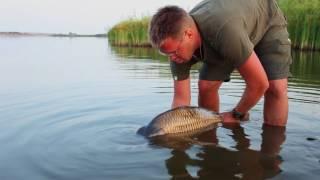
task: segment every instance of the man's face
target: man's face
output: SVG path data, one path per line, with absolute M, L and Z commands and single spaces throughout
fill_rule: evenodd
M 189 37 L 187 32 L 184 32 L 179 38 L 175 38 L 169 37 L 162 41 L 159 50 L 160 53 L 166 55 L 170 58 L 170 60 L 175 62 L 178 63 L 183 63 L 188 61 L 191 59 L 194 52 L 193 46 L 192 43 L 193 43 L 192 38 Z

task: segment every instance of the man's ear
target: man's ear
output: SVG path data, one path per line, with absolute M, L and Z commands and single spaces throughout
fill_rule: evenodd
M 194 36 L 194 31 L 190 28 L 186 28 L 184 32 L 184 34 L 188 39 L 192 39 Z

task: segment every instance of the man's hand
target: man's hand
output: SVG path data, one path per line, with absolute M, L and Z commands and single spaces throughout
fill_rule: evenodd
M 232 112 L 224 112 L 222 113 L 221 114 L 222 118 L 223 116 L 223 123 L 229 123 L 227 124 L 232 123 L 240 123 L 240 120 L 239 119 L 235 119 L 233 116 Z
M 249 120 L 249 113 L 246 113 L 245 117 L 242 119 L 241 120 L 239 119 L 234 118 L 233 115 L 232 111 L 230 112 L 224 112 L 220 114 L 223 118 L 223 123 L 232 124 L 236 124 L 241 122 L 239 121 L 245 121 Z

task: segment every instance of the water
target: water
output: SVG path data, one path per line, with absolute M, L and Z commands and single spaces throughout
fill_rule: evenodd
M 167 60 L 151 50 L 145 49 L 111 48 L 105 39 L 87 38 L 0 38 L 0 47 L 0 176 L 0 180 L 25 179 L 39 180 L 48 179 L 192 179 L 317 179 L 320 175 L 320 104 L 320 53 L 294 53 L 294 62 L 292 68 L 293 77 L 289 80 L 289 96 L 290 110 L 287 128 L 262 127 L 262 100 L 251 110 L 251 120 L 236 128 L 220 127 L 197 138 L 200 142 L 215 142 L 219 146 L 202 146 L 198 144 L 174 143 L 161 144 L 153 143 L 136 134 L 136 130 L 147 123 L 156 115 L 170 108 L 172 96 L 172 80 Z M 244 87 L 243 82 L 235 72 L 231 82 L 224 84 L 220 92 L 222 110 L 230 110 L 239 99 Z M 192 104 L 197 105 L 197 69 L 192 69 Z

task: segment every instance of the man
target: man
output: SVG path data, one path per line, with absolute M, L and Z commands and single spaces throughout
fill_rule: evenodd
M 191 97 L 189 71 L 191 66 L 199 61 L 203 61 L 203 65 L 200 71 L 199 79 L 199 106 L 219 112 L 219 99 L 218 90 L 222 83 L 229 80 L 231 72 L 236 68 L 247 84 L 240 100 L 231 112 L 222 113 L 225 123 L 236 123 L 248 116 L 248 112 L 264 95 L 264 124 L 276 126 L 285 126 L 287 122 L 288 110 L 287 79 L 290 74 L 289 67 L 291 63 L 290 44 L 286 27 L 287 23 L 275 0 L 204 0 L 188 13 L 184 10 L 176 6 L 167 6 L 159 9 L 157 13 L 151 19 L 149 30 L 149 37 L 153 46 L 158 48 L 160 52 L 168 56 L 171 61 L 171 68 L 174 79 L 174 95 L 172 108 L 190 104 Z

